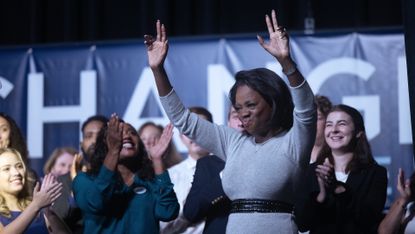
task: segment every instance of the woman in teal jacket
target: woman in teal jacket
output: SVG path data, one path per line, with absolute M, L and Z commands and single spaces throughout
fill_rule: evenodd
M 117 116 L 113 114 L 108 124 L 100 133 L 97 139 L 95 152 L 91 162 L 91 169 L 86 173 L 80 173 L 73 182 L 73 188 L 76 202 L 82 211 L 84 219 L 85 233 L 91 234 L 98 233 L 159 233 L 159 221 L 169 221 L 174 219 L 178 216 L 179 206 L 168 172 L 163 168 L 162 157 L 172 137 L 172 126 L 168 125 L 163 132 L 162 136 L 158 142 L 153 142 L 152 146 L 147 153 L 134 127 L 127 123 L 123 123 Z

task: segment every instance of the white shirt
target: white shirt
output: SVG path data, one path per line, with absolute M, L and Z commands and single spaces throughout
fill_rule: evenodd
M 196 164 L 197 160 L 193 159 L 190 155 L 185 160 L 174 166 L 169 169 L 168 170 L 171 180 L 174 185 L 174 190 L 177 196 L 178 201 L 180 205 L 180 209 L 178 218 L 172 221 L 168 222 L 160 222 L 160 233 L 171 233 L 176 231 L 183 223 L 183 208 L 188 194 L 191 188 L 196 168 Z M 184 232 L 179 233 L 191 234 L 202 233 L 204 228 L 204 221 L 195 225 L 193 225 L 187 228 Z
M 408 223 L 404 231 L 404 234 L 414 234 L 415 232 L 415 220 L 412 218 Z M 410 202 L 406 207 L 405 219 L 406 218 L 408 218 L 414 211 L 414 202 Z
M 347 174 L 343 172 L 339 171 L 335 171 L 335 176 L 337 180 L 338 181 L 342 181 L 340 182 L 346 183 L 349 174 Z

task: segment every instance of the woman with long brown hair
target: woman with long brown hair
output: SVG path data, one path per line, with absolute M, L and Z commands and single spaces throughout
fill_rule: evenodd
M 319 233 L 347 233 L 364 234 L 377 233 L 377 228 L 382 218 L 382 212 L 386 199 L 387 177 L 386 169 L 376 163 L 372 154 L 370 145 L 366 135 L 365 127 L 362 115 L 355 108 L 345 105 L 338 105 L 333 107 L 327 116 L 324 132 L 325 143 L 318 156 L 316 162 L 310 165 L 307 176 L 305 178 L 305 184 L 309 185 L 306 199 L 297 213 L 297 221 L 303 231 L 310 230 L 310 234 Z

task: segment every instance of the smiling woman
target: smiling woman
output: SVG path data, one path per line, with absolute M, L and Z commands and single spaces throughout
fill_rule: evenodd
M 17 150 L 20 154 L 25 164 L 28 175 L 27 182 L 30 189 L 30 193 L 32 192 L 38 177 L 34 170 L 29 167 L 29 155 L 27 145 L 23 135 L 19 127 L 13 118 L 6 113 L 0 112 L 0 148 L 13 148 Z
M 382 212 L 386 198 L 387 177 L 385 168 L 377 164 L 373 157 L 366 133 L 362 115 L 355 108 L 345 105 L 337 105 L 330 110 L 327 116 L 325 128 L 325 143 L 317 157 L 316 163 L 310 165 L 305 182 L 307 197 L 297 205 L 297 220 L 303 231 L 310 230 L 310 234 L 317 233 L 377 233 L 377 228 L 382 218 Z
M 292 127 L 293 119 L 292 111 L 294 107 L 289 89 L 282 79 L 277 76 L 274 72 L 264 68 L 258 68 L 250 70 L 238 72 L 235 77 L 237 79 L 230 92 L 230 99 L 243 124 L 245 131 L 251 135 L 255 136 L 255 142 L 260 143 L 281 132 L 287 131 Z
M 33 199 L 30 195 L 30 189 L 27 182 L 27 173 L 25 164 L 20 154 L 17 150 L 10 148 L 4 148 L 0 150 L 0 232 L 3 233 L 29 233 L 44 234 L 49 233 L 48 229 L 58 233 L 68 233 L 64 224 L 59 221 L 54 213 L 47 209 L 42 213 L 42 208 L 50 206 L 60 195 L 62 185 L 56 181 L 52 175 L 46 175 L 40 187 L 38 183 L 33 193 Z
M 97 233 L 159 233 L 159 221 L 169 221 L 177 217 L 179 206 L 168 172 L 164 168 L 162 161 L 162 156 L 165 152 L 171 140 L 172 134 L 172 126 L 168 125 L 164 130 L 159 140 L 146 151 L 143 143 L 140 139 L 137 132 L 133 126 L 120 120 L 117 115 L 113 114 L 107 125 L 103 127 L 98 136 L 95 147 L 95 151 L 90 161 L 92 166 L 87 173 L 79 173 L 75 178 L 73 184 L 74 197 L 83 214 L 84 220 L 84 232 L 92 234 Z
M 268 43 L 258 36 L 258 43 L 279 62 L 289 82 L 290 88 L 284 82 L 276 73 L 264 68 L 260 68 L 238 72 L 236 76 L 236 81 L 230 92 L 230 99 L 245 129 L 242 133 L 224 126 L 216 125 L 197 116 L 186 109 L 172 87 L 164 69 L 164 62 L 167 56 L 168 44 L 165 26 L 157 20 L 156 26 L 157 36 L 154 38 L 148 35 L 144 36 L 150 66 L 154 75 L 161 101 L 166 112 L 173 124 L 185 135 L 210 152 L 225 160 L 226 165 L 223 172 L 222 183 L 224 191 L 232 201 L 232 206 L 226 230 L 227 233 L 296 233 L 297 229 L 293 214 L 294 192 L 303 169 L 308 165 L 309 159 L 315 136 L 316 118 L 316 112 L 313 93 L 292 59 L 290 53 L 289 38 L 285 28 L 278 25 L 276 14 L 273 10 L 270 18 L 267 14 L 265 20 L 270 39 Z

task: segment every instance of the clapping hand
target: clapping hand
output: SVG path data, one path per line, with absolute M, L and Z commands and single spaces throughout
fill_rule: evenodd
M 76 177 L 79 171 L 82 171 L 82 167 L 85 165 L 82 165 L 83 155 L 79 153 L 78 153 L 74 155 L 74 157 L 70 170 L 70 175 L 72 180 Z
M 334 175 L 334 167 L 329 161 L 327 157 L 322 165 L 317 165 L 316 169 L 316 173 L 319 184 L 323 184 L 325 186 L 324 187 L 328 188 L 333 185 L 334 182 L 336 182 L 336 179 Z
M 410 201 L 412 192 L 410 186 L 410 180 L 408 179 L 405 180 L 405 178 L 404 171 L 400 168 L 399 168 L 397 185 L 397 189 L 400 195 L 400 198 L 404 200 L 405 204 L 406 203 Z
M 173 126 L 170 122 L 164 129 L 162 134 L 160 138 L 159 139 L 155 139 L 151 142 L 149 144 L 148 152 L 151 160 L 161 160 L 163 155 L 164 155 L 169 145 L 173 135 Z
M 315 170 L 320 190 L 319 194 L 317 196 L 317 201 L 321 203 L 325 201 L 328 190 L 332 188 L 336 181 L 334 174 L 334 166 L 329 162 L 328 158 L 326 158 L 323 164 L 317 165 L 317 166 Z
M 108 148 L 108 152 L 115 156 L 119 156 L 119 153 L 122 147 L 122 138 L 124 123 L 120 121 L 118 116 L 114 113 L 115 114 L 112 114 L 110 119 L 108 123 L 108 129 L 106 137 L 106 141 Z
M 51 174 L 47 174 L 44 178 L 41 186 L 39 186 L 39 182 L 37 182 L 35 188 L 34 188 L 32 204 L 33 202 L 37 207 L 39 209 L 50 205 L 61 195 L 62 185 L 61 183 L 57 182 L 56 178 Z

